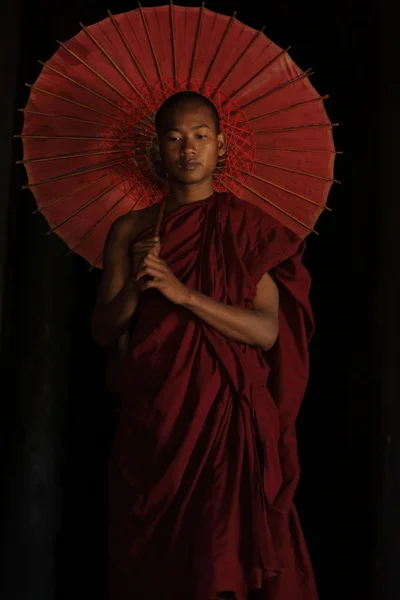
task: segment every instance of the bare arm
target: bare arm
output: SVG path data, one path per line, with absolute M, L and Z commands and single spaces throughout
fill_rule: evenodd
M 278 318 L 279 296 L 276 284 L 267 273 L 258 284 L 256 296 L 253 301 L 253 310 L 245 309 L 220 303 L 196 291 L 189 291 L 188 298 L 184 305 L 195 314 L 227 337 L 243 343 L 269 350 L 275 344 L 278 334 Z
M 104 249 L 103 271 L 96 304 L 91 321 L 93 339 L 101 346 L 109 347 L 128 330 L 129 326 L 137 305 L 137 286 L 131 274 L 130 245 L 132 237 L 132 221 L 127 217 L 123 217 L 115 222 L 111 228 Z
M 142 266 L 137 275 L 139 289 L 156 288 L 173 303 L 184 306 L 193 313 L 227 337 L 243 343 L 269 350 L 275 344 L 278 334 L 279 293 L 276 285 L 269 275 L 265 274 L 257 286 L 257 290 L 252 309 L 245 309 L 238 307 L 226 305 L 187 287 L 178 280 L 164 261 L 157 257 L 149 255 L 144 260 Z M 144 281 L 144 276 L 150 276 L 150 280 Z

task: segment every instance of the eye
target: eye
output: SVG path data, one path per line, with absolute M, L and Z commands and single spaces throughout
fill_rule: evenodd
M 179 136 L 168 136 L 167 140 L 172 142 L 174 141 L 178 141 L 180 139 Z
M 197 134 L 196 138 L 197 137 L 199 139 L 203 139 L 207 138 L 207 135 L 205 134 Z

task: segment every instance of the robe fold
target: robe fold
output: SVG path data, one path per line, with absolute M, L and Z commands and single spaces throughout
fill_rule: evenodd
M 210 600 L 229 590 L 239 600 L 246 600 L 255 589 L 262 600 L 316 600 L 317 596 L 311 564 L 293 502 L 299 474 L 295 422 L 308 380 L 308 344 L 313 331 L 313 320 L 308 298 L 310 278 L 302 263 L 303 243 L 296 235 L 256 207 L 228 194 L 215 194 L 208 199 L 181 207 L 163 219 L 161 256 L 181 282 L 224 304 L 251 309 L 258 282 L 267 271 L 278 285 L 280 300 L 278 341 L 269 353 L 227 338 L 185 308 L 171 303 L 158 290 L 148 290 L 140 296 L 129 352 L 122 362 L 119 379 L 121 402 L 120 422 L 112 445 L 109 466 L 109 600 Z M 145 239 L 151 231 L 144 231 L 136 240 Z

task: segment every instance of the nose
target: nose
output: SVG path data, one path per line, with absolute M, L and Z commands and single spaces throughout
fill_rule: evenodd
M 182 155 L 186 156 L 194 154 L 196 150 L 194 142 L 194 140 L 192 140 L 187 137 L 186 137 L 182 140 L 181 151 Z

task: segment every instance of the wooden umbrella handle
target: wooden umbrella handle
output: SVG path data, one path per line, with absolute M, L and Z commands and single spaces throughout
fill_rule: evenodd
M 160 207 L 158 216 L 154 231 L 154 237 L 159 237 L 159 235 L 164 215 L 166 206 L 167 199 L 170 195 L 168 179 L 167 179 L 164 190 L 163 197 L 160 203 Z
M 160 207 L 156 224 L 154 230 L 154 237 L 159 237 L 160 230 L 165 211 L 166 203 L 166 197 L 164 194 L 164 196 L 160 203 Z

